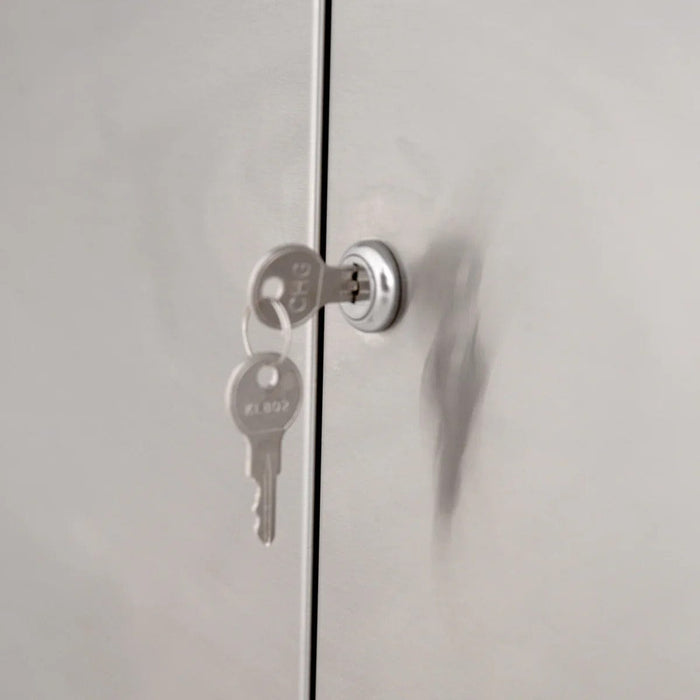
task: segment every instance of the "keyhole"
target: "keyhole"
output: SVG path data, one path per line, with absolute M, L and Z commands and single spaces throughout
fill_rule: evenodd
M 279 372 L 277 368 L 273 366 L 267 366 L 267 365 L 260 368 L 257 375 L 257 381 L 260 387 L 264 389 L 274 388 L 279 383 Z
M 261 294 L 263 298 L 280 299 L 284 292 L 284 283 L 282 279 L 272 275 L 264 280 L 261 286 Z

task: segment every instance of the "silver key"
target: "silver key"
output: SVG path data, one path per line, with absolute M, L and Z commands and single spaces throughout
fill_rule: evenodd
M 279 363 L 280 357 L 277 353 L 259 353 L 251 356 L 233 372 L 227 388 L 226 401 L 235 423 L 248 440 L 247 474 L 255 480 L 258 486 L 258 491 L 253 509 L 257 516 L 256 529 L 259 537 L 266 545 L 270 545 L 275 536 L 276 480 L 281 464 L 281 443 L 284 434 L 295 418 L 301 401 L 302 381 L 298 368 L 290 359 L 286 358 Z
M 292 327 L 296 327 L 307 320 L 323 306 L 329 303 L 357 302 L 368 299 L 370 295 L 369 280 L 366 271 L 355 265 L 344 267 L 334 267 L 327 265 L 315 251 L 308 247 L 296 244 L 289 244 L 272 249 L 254 269 L 250 291 L 250 303 L 257 317 L 269 327 L 280 328 L 280 319 L 268 299 L 271 295 L 282 303 L 287 313 Z

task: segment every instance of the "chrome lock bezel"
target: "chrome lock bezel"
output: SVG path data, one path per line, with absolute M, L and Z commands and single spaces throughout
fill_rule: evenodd
M 398 317 L 402 300 L 402 276 L 396 257 L 387 245 L 378 240 L 367 240 L 356 243 L 347 250 L 342 257 L 339 266 L 344 268 L 354 266 L 361 277 L 365 276 L 369 285 L 369 299 L 340 303 L 340 309 L 350 325 L 363 332 L 380 332 L 390 327 Z

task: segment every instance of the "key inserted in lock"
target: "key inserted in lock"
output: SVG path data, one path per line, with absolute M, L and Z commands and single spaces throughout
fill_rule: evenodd
M 399 266 L 394 255 L 386 245 L 378 241 L 363 241 L 353 246 L 345 253 L 338 267 L 328 266 L 316 252 L 305 246 L 290 244 L 273 249 L 259 264 L 253 273 L 251 289 L 251 306 L 260 320 L 270 327 L 279 328 L 279 318 L 268 299 L 277 298 L 285 308 L 293 327 L 306 321 L 322 307 L 330 303 L 339 303 L 343 313 L 351 325 L 365 332 L 376 332 L 387 328 L 395 321 L 401 302 L 401 279 Z

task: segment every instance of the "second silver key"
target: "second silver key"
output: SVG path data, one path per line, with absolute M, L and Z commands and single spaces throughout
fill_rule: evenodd
M 298 368 L 288 357 L 281 361 L 277 353 L 259 353 L 251 356 L 233 372 L 227 391 L 227 405 L 236 424 L 249 441 L 247 472 L 258 484 L 258 492 L 254 510 L 257 516 L 256 530 L 260 539 L 268 546 L 275 537 L 276 481 L 281 465 L 281 443 L 285 432 L 296 417 L 301 400 L 302 382 Z

